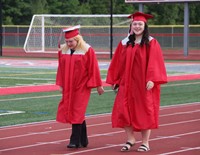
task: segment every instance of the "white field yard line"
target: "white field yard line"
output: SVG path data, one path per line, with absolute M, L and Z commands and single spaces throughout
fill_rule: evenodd
M 28 97 L 17 98 L 9 99 L 0 99 L 0 102 L 9 101 L 23 100 L 30 99 L 36 99 L 45 98 L 58 97 L 63 95 L 59 94 L 57 95 L 48 95 L 44 96 L 46 95 L 42 96 L 44 95 L 40 96 Z M 105 92 L 111 92 L 114 90 L 105 90 Z M 94 94 L 92 93 L 97 93 L 97 91 L 93 91 L 90 93 Z
M 1 113 L 0 112 L 0 116 L 7 115 L 16 114 L 25 113 L 25 111 L 6 111 Z

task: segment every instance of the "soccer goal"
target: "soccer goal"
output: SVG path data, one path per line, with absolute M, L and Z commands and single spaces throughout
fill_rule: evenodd
M 110 34 L 111 30 L 110 27 L 111 20 L 110 15 L 66 15 L 44 14 L 39 15 L 34 15 L 31 22 L 27 35 L 24 45 L 24 49 L 26 53 L 56 53 L 58 48 L 58 40 L 61 44 L 64 43 L 64 36 L 61 29 L 70 26 L 81 25 L 80 32 L 86 42 L 93 46 L 97 52 L 104 53 L 109 53 L 110 45 Z M 128 27 L 130 20 L 126 18 L 129 16 L 124 14 L 122 15 L 113 15 L 113 32 L 117 36 L 117 40 L 119 40 L 125 35 L 127 35 Z

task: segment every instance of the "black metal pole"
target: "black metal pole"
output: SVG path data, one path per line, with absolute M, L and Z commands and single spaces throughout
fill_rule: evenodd
M 113 0 L 110 0 L 110 59 L 112 59 L 112 58 L 113 53 L 112 55 L 113 48 Z
M 142 12 L 143 12 L 144 8 L 144 5 L 141 3 L 139 3 L 139 11 Z
M 188 50 L 189 40 L 188 38 L 189 34 L 188 36 L 189 30 L 189 5 L 188 7 L 189 4 L 188 3 L 184 3 L 184 56 L 188 56 Z
M 0 56 L 2 56 L 2 1 L 0 0 Z

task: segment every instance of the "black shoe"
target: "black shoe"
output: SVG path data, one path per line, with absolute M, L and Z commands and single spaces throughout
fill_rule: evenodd
M 84 148 L 87 147 L 88 144 L 84 144 L 83 146 L 83 144 L 80 146 Z
M 67 145 L 67 148 L 79 148 L 80 146 L 75 144 L 71 144 L 71 143 Z

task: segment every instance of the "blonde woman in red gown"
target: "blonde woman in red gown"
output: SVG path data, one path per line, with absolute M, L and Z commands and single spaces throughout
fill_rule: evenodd
M 59 122 L 72 124 L 72 131 L 69 144 L 68 143 L 67 148 L 74 148 L 87 147 L 88 143 L 87 131 L 85 117 L 86 110 L 89 100 L 92 88 L 96 88 L 99 95 L 103 94 L 104 92 L 100 75 L 100 72 L 94 49 L 90 45 L 85 42 L 79 32 L 80 25 L 63 29 L 63 31 L 65 34 L 65 44 L 61 45 L 58 54 L 58 67 L 56 80 L 56 84 L 60 87 L 62 94 L 62 98 L 60 102 L 58 107 L 57 116 L 56 120 Z

